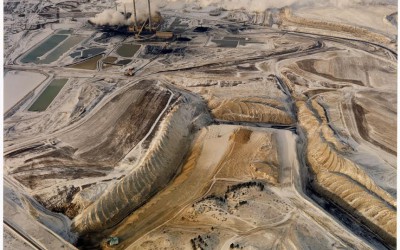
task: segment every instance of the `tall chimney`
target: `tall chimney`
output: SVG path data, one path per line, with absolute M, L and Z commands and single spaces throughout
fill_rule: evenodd
M 124 15 L 126 19 L 126 5 L 124 3 Z
M 115 1 L 115 9 L 117 12 L 117 3 Z
M 149 16 L 149 29 L 152 30 L 151 14 L 150 4 L 150 0 L 148 0 L 148 4 Z
M 137 30 L 137 26 L 138 24 L 137 20 L 136 9 L 135 0 L 133 0 L 133 8 L 134 20 L 135 24 L 133 25 L 135 25 L 135 29 Z

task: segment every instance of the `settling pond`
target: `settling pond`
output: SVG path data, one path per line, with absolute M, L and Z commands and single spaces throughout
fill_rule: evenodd
M 68 79 L 54 79 L 46 88 L 35 101 L 28 110 L 31 111 L 43 111 L 47 109 L 48 107 L 58 94 L 66 83 L 67 83 Z
M 87 58 L 92 56 L 97 55 L 107 50 L 104 48 L 90 48 L 88 49 L 84 49 L 77 51 L 74 52 L 69 55 L 73 58 Z
M 104 56 L 101 54 L 96 56 L 95 56 L 86 60 L 82 62 L 81 62 L 68 66 L 68 68 L 82 69 L 89 70 L 95 70 L 97 69 L 97 65 L 98 61 Z
M 264 44 L 261 42 L 253 41 L 247 38 L 243 37 L 225 37 L 221 40 L 217 39 L 211 40 L 213 42 L 217 44 L 217 47 L 234 48 L 238 47 L 239 45 L 241 46 L 245 46 L 248 44 Z
M 133 57 L 138 50 L 140 49 L 141 45 L 135 44 L 123 44 L 117 49 L 116 53 L 121 56 L 124 57 Z
M 73 47 L 75 46 L 86 38 L 81 36 L 76 35 L 72 35 L 68 34 L 72 31 L 65 30 L 61 30 L 47 38 L 36 47 L 29 51 L 20 61 L 22 63 L 50 64 L 58 60 L 64 54 Z

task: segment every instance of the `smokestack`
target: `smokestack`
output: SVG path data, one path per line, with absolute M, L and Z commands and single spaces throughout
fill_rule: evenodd
M 115 1 L 115 9 L 117 12 L 117 3 Z
M 137 24 L 138 24 L 137 20 L 136 9 L 135 0 L 133 0 L 133 9 L 134 15 L 135 29 L 137 29 Z
M 124 3 L 124 15 L 126 18 L 126 5 Z
M 152 30 L 151 14 L 150 4 L 150 0 L 148 0 L 148 4 L 149 16 L 149 29 Z

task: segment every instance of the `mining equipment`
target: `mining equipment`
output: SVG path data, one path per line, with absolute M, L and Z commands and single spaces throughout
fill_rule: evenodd
M 133 67 L 129 68 L 124 72 L 125 77 L 126 76 L 134 76 L 135 72 L 134 73 L 135 68 Z
M 107 239 L 107 242 L 109 246 L 114 246 L 119 244 L 119 238 L 117 237 L 109 237 L 111 238 Z
M 163 31 L 156 31 L 156 37 L 162 39 L 172 39 L 174 36 L 173 32 L 165 31 L 161 32 Z

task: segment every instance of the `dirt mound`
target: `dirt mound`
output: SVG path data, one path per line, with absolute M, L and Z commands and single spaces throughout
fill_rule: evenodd
M 85 123 L 64 136 L 60 139 L 78 149 L 76 155 L 81 159 L 91 161 L 95 160 L 100 163 L 114 165 L 136 145 L 147 133 L 167 103 L 172 94 L 165 89 L 161 89 L 155 85 L 156 81 L 143 80 L 124 92 L 115 96 Z M 178 95 L 173 98 L 176 99 Z
M 239 128 L 234 130 L 230 137 L 230 144 L 223 159 L 219 163 L 221 169 L 217 175 L 217 177 L 224 178 L 245 178 L 249 179 L 254 178 L 258 178 L 262 180 L 266 180 L 272 184 L 277 184 L 279 181 L 279 164 L 277 146 L 274 134 L 266 132 L 253 131 L 248 128 Z
M 176 174 L 189 148 L 192 129 L 202 122 L 200 118 L 195 123 L 196 115 L 200 113 L 201 108 L 204 113 L 204 107 L 195 102 L 187 103 L 181 98 L 181 103 L 176 106 L 168 115 L 162 123 L 146 154 L 138 164 L 130 173 L 108 189 L 97 201 L 88 207 L 74 219 L 72 228 L 82 234 L 94 231 L 100 231 L 113 226 L 117 224 L 130 213 L 143 204 L 151 197 L 165 186 Z
M 293 120 L 290 116 L 285 110 L 282 104 L 275 100 L 271 99 L 262 98 L 256 97 L 250 97 L 246 98 L 238 98 L 217 100 L 213 99 L 209 101 L 209 106 L 212 110 L 212 114 L 216 119 L 228 121 L 255 122 L 259 122 L 277 124 L 283 124 L 287 125 L 293 123 Z
M 236 143 L 244 144 L 248 142 L 250 139 L 250 135 L 251 137 L 252 131 L 250 130 L 241 128 L 241 129 L 236 130 L 231 136 L 230 140 Z
M 307 145 L 306 150 L 307 160 L 315 179 L 313 186 L 322 194 L 348 211 L 356 216 L 372 228 L 378 234 L 385 239 L 392 243 L 395 242 L 396 236 L 396 199 L 394 198 L 381 188 L 356 164 L 350 160 L 340 155 L 331 145 L 338 145 L 341 143 L 332 134 L 325 132 L 327 136 L 322 132 L 323 128 L 328 129 L 324 120 L 321 116 L 319 122 L 316 110 L 315 114 L 308 106 L 306 102 L 299 101 L 295 103 L 298 110 L 298 119 L 301 127 L 305 132 L 307 140 Z M 383 212 L 377 213 L 373 212 L 378 210 Z M 319 104 L 313 103 L 314 108 Z M 327 142 L 332 140 L 332 144 Z
M 25 154 L 23 161 L 9 157 L 8 173 L 32 191 L 37 200 L 50 210 L 65 213 L 72 218 L 79 212 L 75 206 L 71 206 L 71 201 L 74 195 L 92 184 L 96 184 L 99 180 L 108 181 L 116 176 L 107 178 L 124 156 L 141 141 L 150 130 L 156 120 L 170 99 L 174 100 L 180 95 L 176 93 L 173 97 L 167 89 L 158 87 L 153 81 L 145 80 L 116 95 L 83 123 L 54 140 L 58 144 L 21 152 Z M 146 139 L 151 140 L 152 135 Z

